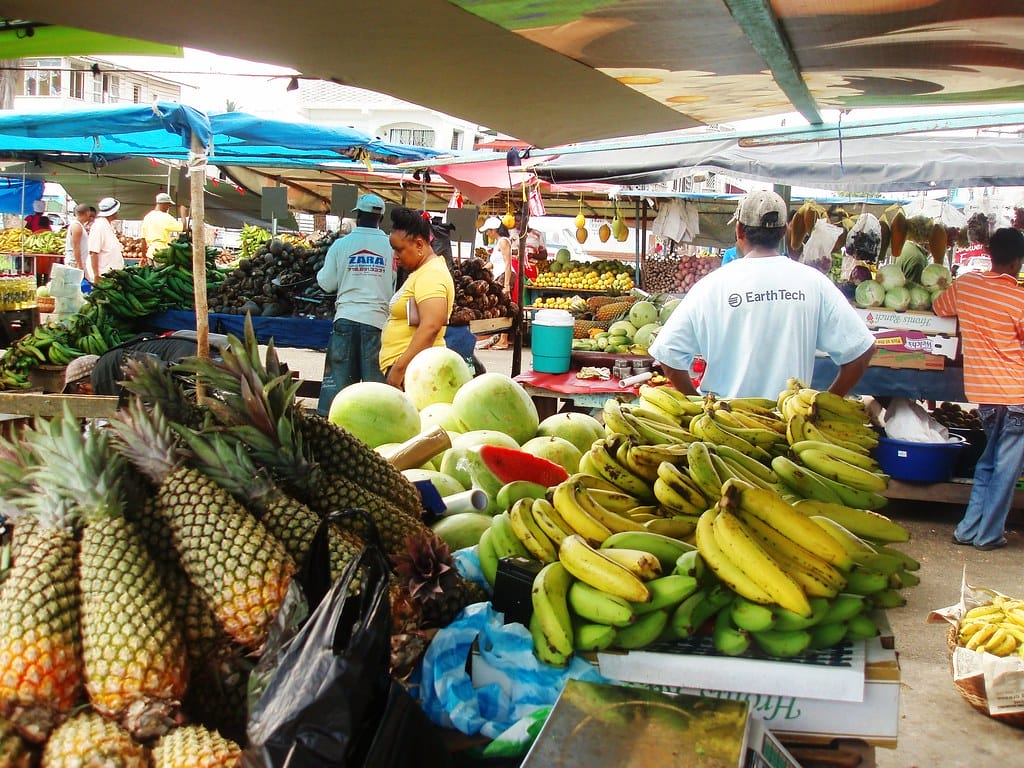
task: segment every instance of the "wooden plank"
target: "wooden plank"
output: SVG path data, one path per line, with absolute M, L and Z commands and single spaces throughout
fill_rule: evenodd
M 118 409 L 119 398 L 115 396 L 50 394 L 14 392 L 0 392 L 0 413 L 27 416 L 40 416 L 48 418 L 61 415 L 66 404 L 70 409 L 72 414 L 78 418 L 110 418 L 115 415 Z
M 509 317 L 493 318 L 470 321 L 469 326 L 470 331 L 474 334 L 479 334 L 509 329 L 513 323 L 513 319 Z
M 973 485 L 969 483 L 933 483 L 927 484 L 906 482 L 894 479 L 889 481 L 889 486 L 884 494 L 887 498 L 892 499 L 919 501 L 964 505 L 968 503 Z M 1024 489 L 1019 488 L 1015 490 L 1011 507 L 1015 509 L 1024 509 Z

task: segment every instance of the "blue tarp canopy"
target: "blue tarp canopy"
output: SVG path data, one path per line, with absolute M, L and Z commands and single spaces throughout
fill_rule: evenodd
M 0 213 L 8 213 L 25 215 L 33 210 L 32 206 L 33 202 L 42 198 L 44 186 L 42 181 L 19 179 L 21 178 L 0 177 Z
M 153 106 L 115 106 L 56 113 L 11 113 L 0 116 L 0 154 L 19 156 L 30 154 L 52 157 L 112 160 L 128 156 L 187 161 L 193 133 L 207 151 L 211 162 L 221 165 L 296 167 L 313 167 L 322 163 L 356 158 L 388 162 L 427 159 L 440 154 L 431 148 L 397 145 L 379 141 L 367 134 L 344 126 L 328 126 L 267 120 L 243 113 L 222 113 L 210 117 L 190 107 L 168 103 L 159 103 Z

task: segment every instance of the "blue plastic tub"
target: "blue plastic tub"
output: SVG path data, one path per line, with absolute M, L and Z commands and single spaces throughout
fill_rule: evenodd
M 953 475 L 953 469 L 960 451 L 966 446 L 966 439 L 955 435 L 950 437 L 948 443 L 921 443 L 892 439 L 884 436 L 880 437 L 875 456 L 883 471 L 895 479 L 914 482 L 928 483 L 947 482 Z
M 533 371 L 549 373 L 567 373 L 570 369 L 571 352 L 574 324 L 574 320 L 571 314 L 564 310 L 545 309 L 537 311 L 533 323 L 531 342 L 531 348 Z

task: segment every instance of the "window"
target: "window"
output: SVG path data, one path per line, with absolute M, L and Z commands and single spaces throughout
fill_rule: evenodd
M 391 128 L 389 134 L 389 138 L 390 142 L 408 145 L 410 146 L 433 147 L 434 143 L 434 131 L 429 129 L 405 129 Z
M 17 96 L 41 96 L 48 97 L 59 96 L 61 92 L 61 74 L 60 69 L 61 61 L 58 57 L 50 59 L 25 59 L 22 63 L 26 69 L 19 72 Z
M 118 75 L 102 74 L 102 96 L 101 101 L 104 103 L 115 103 L 120 101 L 120 79 Z
M 461 150 L 463 141 L 463 133 L 460 131 L 454 130 L 452 135 L 451 150 Z
M 142 102 L 142 89 L 141 85 L 135 84 L 133 87 L 133 103 L 137 104 Z
M 85 100 L 87 91 L 87 79 L 91 73 L 81 70 L 75 70 L 70 73 L 70 97 L 74 99 Z

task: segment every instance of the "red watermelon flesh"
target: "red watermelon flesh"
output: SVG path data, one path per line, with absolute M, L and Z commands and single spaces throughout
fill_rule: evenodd
M 568 479 L 568 474 L 563 467 L 549 460 L 518 450 L 500 446 L 484 445 L 479 448 L 481 459 L 492 473 L 504 484 L 518 480 L 527 480 L 549 488 Z

